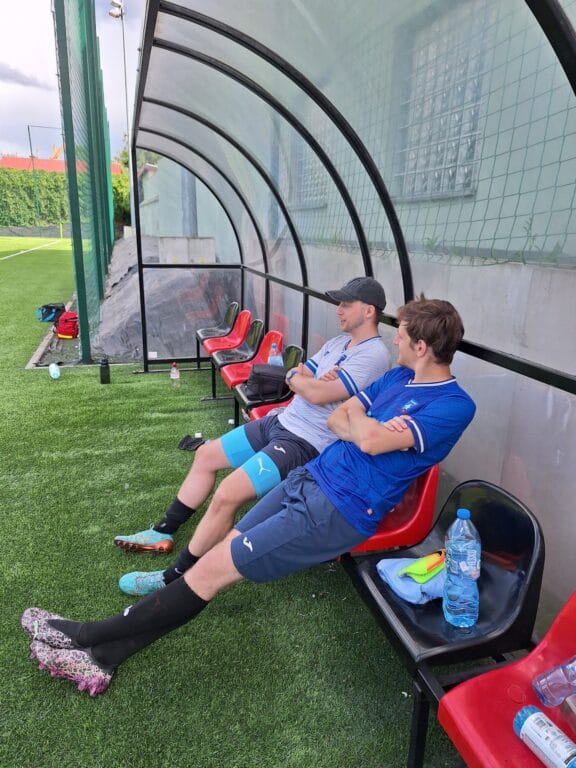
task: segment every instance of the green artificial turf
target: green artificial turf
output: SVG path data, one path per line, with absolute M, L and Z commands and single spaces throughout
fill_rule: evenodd
M 0 261 L 0 482 L 3 525 L 2 596 L 0 657 L 2 666 L 0 767 L 15 768 L 397 768 L 405 763 L 411 704 L 410 681 L 338 565 L 327 564 L 270 585 L 240 584 L 218 597 L 196 621 L 176 631 L 121 665 L 108 692 L 93 700 L 66 681 L 52 679 L 29 659 L 27 641 L 18 624 L 22 609 L 34 604 L 80 620 L 101 618 L 124 608 L 131 600 L 118 591 L 117 578 L 126 571 L 164 568 L 172 558 L 127 554 L 112 546 L 113 535 L 137 531 L 158 520 L 190 466 L 192 454 L 176 448 L 181 436 L 199 431 L 210 438 L 230 429 L 231 403 L 200 403 L 200 396 L 209 392 L 209 373 L 182 373 L 181 387 L 172 388 L 167 374 L 134 375 L 134 366 L 112 366 L 110 386 L 100 385 L 97 367 L 64 367 L 59 381 L 51 380 L 46 369 L 24 370 L 48 327 L 34 319 L 37 305 L 70 299 L 73 288 L 71 252 L 65 242 Z M 453 764 L 455 752 L 434 723 L 426 763 L 434 768 Z M 27 247 L 24 243 L 0 243 L 0 257 Z M 192 525 L 177 532 L 176 547 L 184 546 Z

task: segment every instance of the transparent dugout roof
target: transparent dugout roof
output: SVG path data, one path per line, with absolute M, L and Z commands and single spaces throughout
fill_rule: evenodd
M 570 307 L 576 287 L 576 98 L 563 68 L 537 17 L 546 0 L 533 12 L 525 0 L 495 3 L 490 0 L 419 0 L 401 5 L 390 0 L 362 0 L 352 5 L 342 0 L 244 0 L 184 0 L 151 5 L 143 51 L 144 76 L 139 95 L 139 124 L 176 138 L 214 161 L 235 185 L 251 207 L 269 252 L 268 274 L 323 292 L 337 281 L 370 271 L 384 283 L 389 300 L 387 313 L 421 290 L 453 301 L 463 314 L 467 340 L 548 368 L 576 375 L 576 316 Z M 285 205 L 286 216 L 251 162 L 219 132 L 236 141 L 263 170 Z M 559 3 L 572 23 L 576 18 L 576 0 Z M 560 323 L 571 349 L 551 342 Z M 297 265 L 297 237 L 304 259 L 304 269 Z M 174 110 L 189 110 L 188 118 Z
M 203 181 L 216 197 L 230 217 L 235 232 L 240 241 L 243 258 L 245 263 L 256 264 L 262 268 L 263 264 L 261 241 L 261 234 L 255 226 L 248 209 L 244 202 L 221 174 L 201 157 L 194 152 L 171 140 L 143 131 L 139 131 L 137 139 L 139 147 L 153 151 L 182 165 Z

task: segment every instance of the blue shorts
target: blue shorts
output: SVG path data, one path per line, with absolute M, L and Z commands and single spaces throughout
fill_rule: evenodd
M 257 497 L 261 497 L 281 482 L 292 469 L 302 466 L 318 455 L 318 451 L 309 443 L 283 427 L 275 415 L 270 415 L 237 428 L 225 434 L 220 439 L 220 443 L 232 468 L 242 468 L 248 476 L 254 487 Z
M 241 534 L 231 541 L 231 554 L 234 565 L 245 579 L 255 582 L 265 582 L 274 581 L 295 572 L 333 559 L 365 540 L 367 536 L 351 526 L 323 493 L 314 479 L 305 468 L 301 467 L 291 472 L 287 479 L 256 504 L 234 527 Z

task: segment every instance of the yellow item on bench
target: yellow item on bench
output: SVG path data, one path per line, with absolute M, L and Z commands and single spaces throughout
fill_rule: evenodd
M 409 576 L 417 582 L 421 584 L 426 582 L 432 578 L 445 567 L 445 550 L 441 549 L 415 560 L 409 565 L 399 570 L 397 576 Z

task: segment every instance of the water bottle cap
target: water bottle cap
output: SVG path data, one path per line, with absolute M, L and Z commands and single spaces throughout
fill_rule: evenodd
M 470 515 L 470 510 L 466 508 L 459 508 L 457 511 L 457 517 L 460 519 L 470 519 L 471 513 Z

